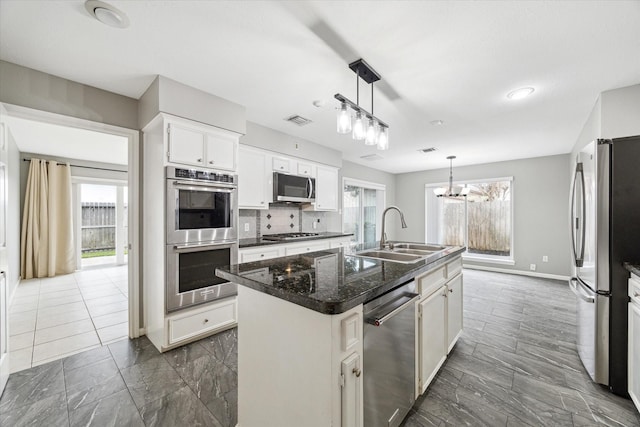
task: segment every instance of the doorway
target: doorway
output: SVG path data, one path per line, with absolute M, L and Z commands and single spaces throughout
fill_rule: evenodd
M 106 135 L 114 135 L 125 139 L 126 166 L 119 168 L 120 180 L 105 179 L 111 170 L 92 166 L 90 160 L 74 161 L 75 155 L 48 156 L 63 157 L 72 163 L 73 186 L 78 190 L 74 202 L 75 231 L 78 269 L 74 274 L 20 282 L 15 290 L 11 316 L 24 319 L 23 328 L 12 328 L 14 322 L 9 321 L 9 333 L 12 344 L 10 357 L 12 372 L 117 340 L 140 335 L 140 320 L 138 267 L 138 153 L 139 147 L 137 131 L 5 104 L 10 121 L 14 118 Z M 98 212 L 98 217 L 89 218 L 83 223 L 83 192 L 87 211 Z M 56 314 L 57 298 L 69 309 Z M 38 326 L 26 328 L 29 323 L 48 329 L 48 334 L 38 333 Z M 31 344 L 31 348 L 16 348 L 19 342 Z M 24 156 L 23 150 L 19 150 L 22 165 Z M 64 354 L 54 354 L 58 349 L 64 350 Z M 70 333 L 78 339 L 72 343 Z M 42 345 L 37 355 L 35 348 Z M 60 318 L 67 322 L 58 324 Z M 86 176 L 78 171 L 87 171 Z M 20 308 L 17 303 L 25 303 Z M 21 165 L 12 165 L 18 169 Z M 44 311 L 40 312 L 40 304 Z

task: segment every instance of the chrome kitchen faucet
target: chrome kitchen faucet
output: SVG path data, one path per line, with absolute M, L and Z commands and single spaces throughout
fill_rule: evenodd
M 396 206 L 390 206 L 384 210 L 382 218 L 382 230 L 380 244 L 380 249 L 385 249 L 385 246 L 390 246 L 387 242 L 387 237 L 385 231 L 385 220 L 387 212 L 392 209 L 398 211 L 400 215 L 401 223 L 402 228 L 407 228 L 407 225 L 405 221 L 404 216 L 401 210 Z

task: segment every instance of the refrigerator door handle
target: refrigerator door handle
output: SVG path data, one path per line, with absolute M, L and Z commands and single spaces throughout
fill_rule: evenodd
M 577 297 L 588 303 L 595 303 L 595 295 L 593 296 L 590 295 L 585 291 L 583 286 L 581 285 L 576 277 L 574 277 L 569 279 L 569 284 L 570 288 Z
M 583 164 L 579 162 L 576 166 L 573 184 L 571 202 L 571 222 L 572 248 L 576 267 L 582 267 L 584 262 L 585 240 L 585 231 L 586 233 L 584 216 L 586 213 L 586 197 L 584 181 Z M 582 224 L 580 224 L 580 218 L 576 217 L 575 206 L 576 187 L 578 183 L 578 175 L 580 175 L 580 179 L 582 200 Z M 578 256 L 576 249 L 576 229 L 580 227 L 581 235 L 580 255 Z

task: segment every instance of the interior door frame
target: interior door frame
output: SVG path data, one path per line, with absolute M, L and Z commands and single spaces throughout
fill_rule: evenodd
M 129 243 L 128 260 L 128 294 L 129 338 L 136 338 L 145 333 L 144 326 L 141 321 L 140 296 L 140 246 L 139 223 L 141 206 L 140 201 L 140 134 L 139 130 L 132 129 L 44 111 L 0 102 L 0 106 L 4 107 L 9 117 L 14 117 L 42 122 L 57 125 L 117 135 L 128 139 L 128 202 L 129 206 L 128 215 L 128 239 Z

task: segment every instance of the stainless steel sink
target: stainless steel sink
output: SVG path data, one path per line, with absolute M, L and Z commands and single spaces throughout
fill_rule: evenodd
M 417 262 L 424 258 L 424 256 L 402 253 L 386 250 L 370 250 L 354 254 L 354 256 L 378 259 L 382 260 L 395 262 L 408 264 Z
M 354 254 L 353 256 L 370 258 L 394 262 L 409 264 L 417 262 L 446 249 L 445 246 L 411 243 L 401 243 L 394 243 L 391 249 L 374 249 L 368 250 Z
M 436 251 L 428 250 L 422 250 L 412 249 L 398 248 L 394 247 L 393 250 L 394 253 L 412 254 L 424 257 L 434 253 Z
M 393 245 L 394 249 L 412 249 L 416 250 L 425 251 L 435 252 L 440 251 L 446 249 L 446 246 L 432 245 L 425 244 L 407 243 L 394 243 Z

